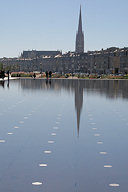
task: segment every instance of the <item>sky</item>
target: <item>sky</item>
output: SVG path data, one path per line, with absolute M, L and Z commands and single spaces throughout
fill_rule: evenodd
M 128 14 L 128 0 L 0 0 L 0 57 L 17 57 L 25 50 L 62 50 L 63 52 L 74 51 L 75 49 L 75 44 L 76 32 L 78 28 L 79 12 L 81 3 L 82 9 L 82 18 L 83 28 L 85 40 L 85 51 L 99 50 L 114 46 L 119 47 L 128 47 L 128 26 L 127 22 Z

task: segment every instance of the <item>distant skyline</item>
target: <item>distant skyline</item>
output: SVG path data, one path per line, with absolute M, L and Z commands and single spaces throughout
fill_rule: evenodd
M 62 1 L 56 0 L 52 1 L 38 0 L 0 0 L 0 16 L 1 20 L 0 33 L 0 57 L 16 57 L 20 55 L 23 50 L 61 50 L 64 52 L 71 51 L 75 51 L 75 42 L 76 34 L 78 27 L 80 4 L 82 9 L 82 21 L 85 40 L 85 52 L 93 50 L 99 50 L 108 48 L 113 46 L 120 47 L 128 47 L 128 27 L 127 22 L 128 14 L 127 10 L 128 6 L 128 1 L 126 0 L 69 0 Z

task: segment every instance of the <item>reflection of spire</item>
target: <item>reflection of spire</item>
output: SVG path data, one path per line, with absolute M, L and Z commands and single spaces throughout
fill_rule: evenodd
M 77 83 L 79 84 L 76 85 L 75 92 L 75 106 L 77 114 L 77 125 L 78 137 L 79 135 L 80 122 L 81 108 L 82 110 L 83 100 L 83 89 L 80 85 L 79 81 Z

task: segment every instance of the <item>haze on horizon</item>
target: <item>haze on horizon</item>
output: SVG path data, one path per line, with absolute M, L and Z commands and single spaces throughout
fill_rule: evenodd
M 23 50 L 61 50 L 64 52 L 71 51 L 75 51 L 75 44 L 76 32 L 78 28 L 78 24 L 80 5 L 81 3 L 82 9 L 82 20 L 83 28 L 85 39 L 85 52 L 89 50 L 99 50 L 114 46 L 119 47 L 128 47 L 128 27 L 127 23 L 128 11 L 127 13 L 128 1 L 126 0 L 83 0 L 69 0 L 62 1 L 56 0 L 52 1 L 36 0 L 0 0 L 1 5 L 0 8 L 1 28 L 0 33 L 0 57 L 16 57 L 20 55 Z

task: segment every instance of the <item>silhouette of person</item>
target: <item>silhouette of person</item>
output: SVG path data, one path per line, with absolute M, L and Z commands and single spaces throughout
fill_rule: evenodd
M 46 71 L 46 77 L 48 80 L 48 71 Z
M 34 80 L 36 78 L 36 74 L 34 72 L 33 78 L 34 76 Z
M 9 69 L 7 72 L 8 78 L 8 82 L 9 80 Z
M 5 77 L 5 73 L 2 69 L 1 74 L 1 78 L 4 79 Z
M 52 75 L 52 71 L 49 71 L 49 76 L 51 79 Z

